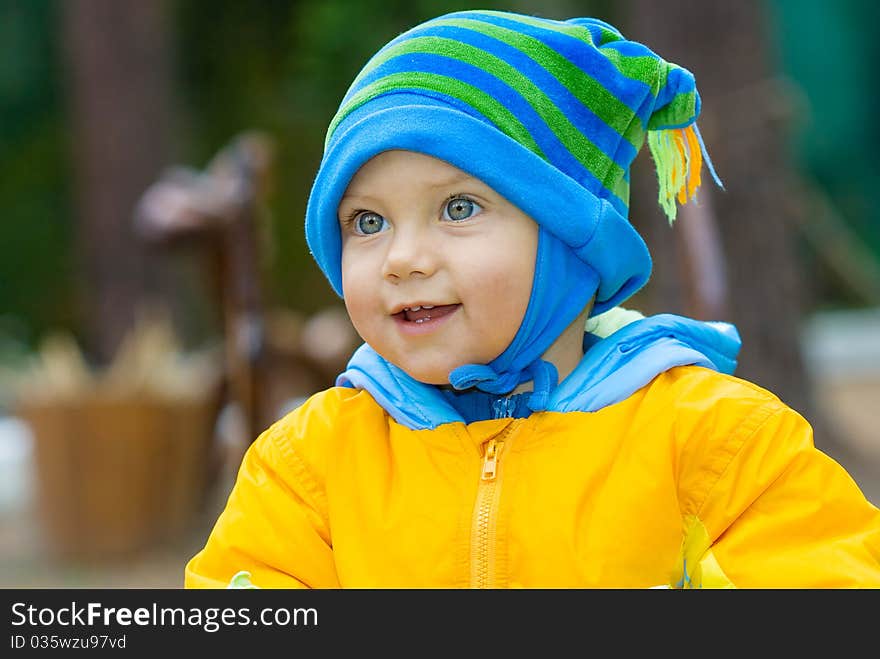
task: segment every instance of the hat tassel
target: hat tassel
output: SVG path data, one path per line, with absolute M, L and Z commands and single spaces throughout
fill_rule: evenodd
M 648 132 L 648 145 L 655 163 L 659 184 L 658 201 L 668 218 L 670 225 L 675 221 L 677 213 L 676 201 L 682 205 L 696 198 L 696 193 L 701 184 L 701 172 L 704 160 L 715 182 L 723 189 L 723 185 L 716 173 L 707 152 L 699 131 L 695 123 L 683 128 L 657 130 Z

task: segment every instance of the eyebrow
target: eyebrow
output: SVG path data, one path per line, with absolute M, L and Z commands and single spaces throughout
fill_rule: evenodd
M 433 183 L 428 184 L 428 187 L 435 189 L 444 188 L 471 181 L 480 182 L 476 178 L 464 172 L 462 172 L 449 178 Z M 361 193 L 356 190 L 351 192 L 346 192 L 342 197 L 340 201 L 349 198 L 378 199 L 367 192 Z

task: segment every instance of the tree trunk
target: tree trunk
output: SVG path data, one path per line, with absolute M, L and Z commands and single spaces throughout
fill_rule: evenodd
M 87 350 L 99 363 L 108 361 L 135 319 L 136 311 L 149 286 L 145 251 L 131 229 L 134 204 L 145 188 L 154 180 L 165 163 L 169 124 L 170 72 L 165 57 L 163 2 L 120 2 L 116 0 L 70 0 L 62 4 L 63 31 L 67 48 L 65 66 L 70 107 L 72 159 L 76 183 L 78 226 L 78 254 L 81 273 L 81 305 Z

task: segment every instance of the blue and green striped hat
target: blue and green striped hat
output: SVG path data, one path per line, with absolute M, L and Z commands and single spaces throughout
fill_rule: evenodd
M 309 197 L 305 227 L 308 246 L 336 293 L 342 296 L 341 242 L 337 218 L 338 204 L 353 175 L 370 158 L 385 150 L 406 149 L 440 158 L 488 184 L 569 247 L 598 277 L 594 314 L 620 304 L 647 282 L 652 264 L 646 245 L 628 221 L 630 166 L 646 139 L 657 166 L 661 205 L 672 222 L 677 204 L 695 196 L 705 151 L 695 123 L 701 105 L 692 73 L 664 60 L 642 44 L 625 39 L 615 27 L 594 18 L 577 18 L 561 21 L 507 12 L 477 10 L 446 14 L 409 29 L 378 51 L 353 81 L 329 127 L 324 154 Z

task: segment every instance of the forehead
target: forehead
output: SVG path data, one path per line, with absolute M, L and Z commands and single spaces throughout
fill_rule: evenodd
M 412 182 L 418 181 L 420 185 L 432 187 L 445 187 L 465 182 L 480 182 L 462 170 L 440 159 L 413 151 L 397 150 L 389 150 L 378 154 L 363 164 L 351 179 L 344 196 L 356 195 L 375 189 L 380 186 L 392 186 L 403 181 Z

